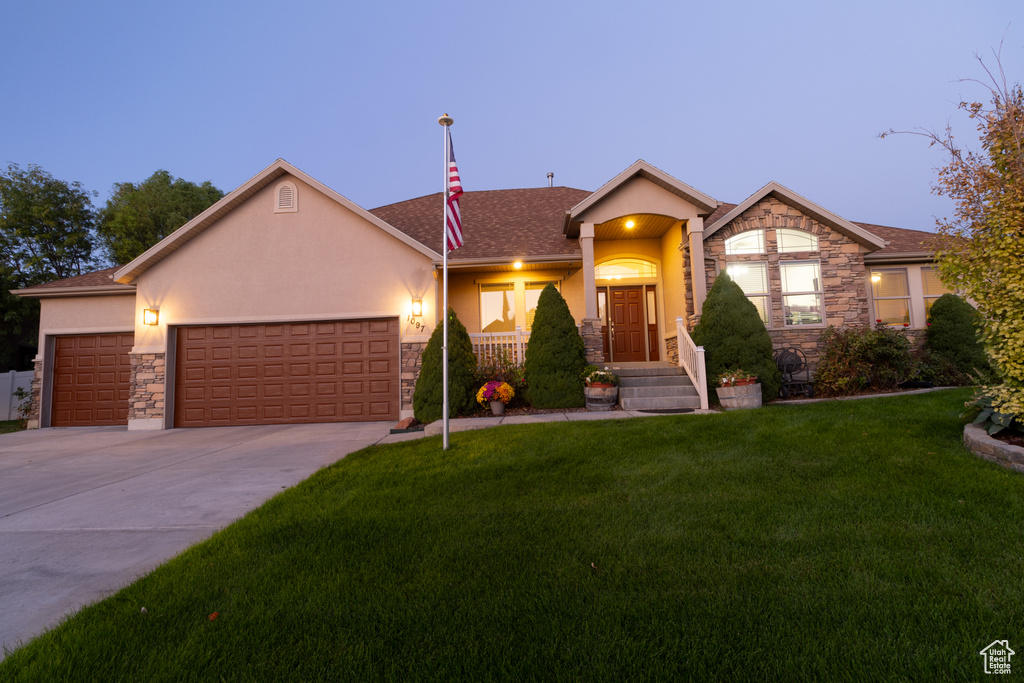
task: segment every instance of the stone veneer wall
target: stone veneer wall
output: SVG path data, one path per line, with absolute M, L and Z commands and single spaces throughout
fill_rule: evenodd
M 129 411 L 128 416 L 129 420 L 163 418 L 165 414 L 165 353 L 152 353 L 138 354 L 130 353 L 129 358 L 131 370 Z
M 586 359 L 589 364 L 603 364 L 604 358 L 603 339 L 601 333 L 601 323 L 600 319 L 585 318 L 581 321 L 580 332 L 584 340 Z
M 965 446 L 978 457 L 993 462 L 1013 471 L 1024 474 L 1024 448 L 1005 443 L 988 435 L 981 426 L 970 424 L 965 427 L 963 435 Z
M 30 388 L 31 396 L 31 410 L 26 419 L 26 425 L 28 429 L 36 429 L 40 428 L 41 414 L 41 402 L 43 378 L 43 364 L 42 360 L 34 360 L 34 373 Z
M 666 361 L 675 366 L 679 364 L 678 341 L 678 336 L 673 336 L 665 340 L 666 350 Z
M 400 346 L 401 362 L 401 400 L 400 411 L 413 410 L 413 396 L 417 379 L 422 365 L 422 356 L 427 344 L 426 342 L 402 342 Z
M 851 238 L 805 215 L 797 209 L 768 196 L 705 240 L 706 269 L 705 274 L 709 291 L 717 275 L 717 268 L 725 268 L 727 264 L 747 262 L 767 262 L 771 312 L 769 330 L 775 348 L 796 347 L 804 352 L 813 371 L 819 357 L 819 339 L 827 324 L 841 327 L 870 324 L 867 288 L 867 272 L 861 247 Z M 786 261 L 806 261 L 819 260 L 824 297 L 825 323 L 817 326 L 785 326 L 782 305 L 782 289 L 779 263 Z M 766 254 L 725 256 L 725 240 L 734 235 L 754 229 L 765 229 Z M 776 228 L 789 228 L 811 233 L 817 236 L 819 249 L 815 251 L 778 254 L 777 249 Z

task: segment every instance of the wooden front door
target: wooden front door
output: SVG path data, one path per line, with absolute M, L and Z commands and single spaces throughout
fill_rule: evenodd
M 645 339 L 647 335 L 647 326 L 644 313 L 645 301 L 643 285 L 631 287 L 610 287 L 610 312 L 612 357 L 614 361 L 621 362 L 647 361 L 647 357 Z

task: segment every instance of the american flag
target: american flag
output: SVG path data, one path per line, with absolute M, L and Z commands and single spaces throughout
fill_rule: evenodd
M 463 191 L 455 158 L 449 129 L 446 125 L 446 159 L 447 171 L 446 182 L 447 200 L 445 213 L 446 217 L 446 236 L 448 252 L 463 245 L 463 238 L 459 199 L 463 193 Z

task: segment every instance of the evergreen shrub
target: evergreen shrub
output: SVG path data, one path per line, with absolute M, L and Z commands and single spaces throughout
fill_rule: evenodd
M 948 293 L 935 300 L 930 312 L 930 322 L 926 334 L 926 344 L 933 355 L 949 361 L 964 375 L 987 377 L 991 372 L 987 356 L 979 337 L 980 315 L 966 300 L 954 294 Z
M 921 374 L 922 367 L 905 330 L 879 324 L 875 329 L 857 326 L 844 328 L 828 327 L 821 337 L 822 354 L 814 380 L 815 394 L 821 396 L 849 396 L 868 388 L 878 390 L 893 390 L 903 383 L 916 378 Z
M 453 417 L 470 412 L 475 409 L 476 380 L 475 375 L 477 362 L 467 330 L 458 319 L 454 311 L 449 308 L 449 361 L 448 368 L 449 390 L 449 416 Z M 416 384 L 413 397 L 414 416 L 418 422 L 425 424 L 441 419 L 443 402 L 443 326 L 439 323 L 433 332 L 423 353 L 421 369 Z
M 741 288 L 723 270 L 716 279 L 705 301 L 701 320 L 694 328 L 692 334 L 693 341 L 704 348 L 710 400 L 717 401 L 715 378 L 728 370 L 741 369 L 757 376 L 762 388 L 762 395 L 767 401 L 776 398 L 781 387 L 781 375 L 773 358 L 772 340 L 755 306 L 744 294 Z
M 530 338 L 525 355 L 525 374 L 527 399 L 535 408 L 564 408 L 581 407 L 585 404 L 581 372 L 586 366 L 585 345 L 565 301 L 553 284 L 547 284 L 539 298 Z

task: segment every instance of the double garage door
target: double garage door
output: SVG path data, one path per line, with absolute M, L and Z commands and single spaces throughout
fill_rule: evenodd
M 397 319 L 371 320 L 184 327 L 177 328 L 174 381 L 174 427 L 185 427 L 385 420 L 399 419 L 399 340 Z M 133 344 L 133 334 L 58 336 L 55 346 L 54 382 L 51 424 L 55 426 L 126 424 L 130 397 L 130 367 L 128 354 Z

